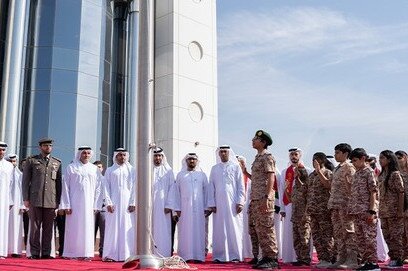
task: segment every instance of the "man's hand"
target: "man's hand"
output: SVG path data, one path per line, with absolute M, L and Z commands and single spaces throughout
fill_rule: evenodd
M 280 214 L 282 218 L 286 217 L 286 212 L 280 212 Z
M 109 205 L 107 206 L 107 210 L 109 213 L 113 213 L 114 211 L 114 206 L 113 205 Z
M 241 213 L 243 209 L 243 205 L 241 204 L 236 204 L 236 210 L 237 214 Z
M 25 207 L 28 208 L 30 207 L 30 201 L 25 201 L 23 202 Z
M 65 210 L 63 209 L 58 209 L 57 214 L 61 216 L 65 214 Z
M 314 159 L 313 162 L 313 166 L 316 172 L 319 172 L 321 170 L 321 166 L 320 165 L 316 159 Z
M 71 215 L 72 213 L 72 209 L 66 209 L 64 210 L 66 215 Z
M 128 206 L 128 211 L 131 213 L 135 211 L 136 207 L 134 206 Z
M 164 213 L 167 214 L 171 212 L 171 209 L 167 208 L 164 208 Z

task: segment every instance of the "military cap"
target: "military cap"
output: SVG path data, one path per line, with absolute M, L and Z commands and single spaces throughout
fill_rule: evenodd
M 256 136 L 264 140 L 265 141 L 267 146 L 272 145 L 273 142 L 271 136 L 266 132 L 262 130 L 258 130 L 255 135 Z
M 51 144 L 53 143 L 53 139 L 46 137 L 48 138 L 43 138 L 38 141 L 39 145 L 46 144 Z

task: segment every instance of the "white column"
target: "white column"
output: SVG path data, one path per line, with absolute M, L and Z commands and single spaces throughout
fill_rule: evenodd
M 17 152 L 19 124 L 20 124 L 20 91 L 22 84 L 23 60 L 23 56 L 25 28 L 25 19 L 26 9 L 29 5 L 26 0 L 11 0 L 9 3 L 9 16 L 8 21 L 5 54 L 2 89 L 1 109 L 1 113 L 0 139 L 6 141 L 9 147 L 9 152 Z

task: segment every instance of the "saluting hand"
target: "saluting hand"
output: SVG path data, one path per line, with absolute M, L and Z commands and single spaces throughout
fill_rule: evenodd
M 313 166 L 316 172 L 319 172 L 321 170 L 321 166 L 320 165 L 316 159 L 314 159 L 313 162 Z

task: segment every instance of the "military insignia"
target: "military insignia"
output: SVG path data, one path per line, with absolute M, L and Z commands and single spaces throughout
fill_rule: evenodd
M 257 136 L 262 136 L 263 132 L 262 131 L 258 131 L 257 134 Z

